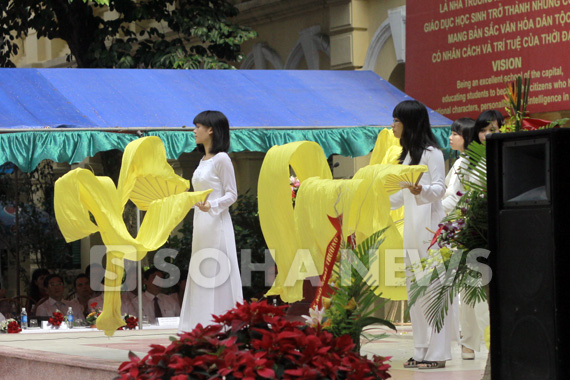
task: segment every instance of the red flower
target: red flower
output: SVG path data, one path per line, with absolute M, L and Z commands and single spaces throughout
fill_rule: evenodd
M 19 322 L 13 321 L 9 323 L 7 327 L 7 333 L 18 333 L 22 331 L 18 323 Z
M 168 378 L 178 380 L 189 378 L 202 379 L 215 379 L 228 378 L 248 380 L 281 378 L 286 379 L 375 379 L 387 379 L 391 376 L 386 371 L 391 367 L 385 363 L 386 358 L 376 357 L 370 360 L 352 351 L 354 344 L 348 335 L 336 338 L 330 332 L 305 326 L 302 322 L 290 322 L 284 318 L 285 308 L 272 306 L 265 301 L 240 304 L 223 315 L 214 317 L 216 323 L 205 327 L 199 325 L 192 331 L 183 333 L 168 346 L 152 345 L 148 355 L 140 359 L 133 354 L 129 355 L 129 361 L 122 364 L 119 368 L 120 379 L 126 380 Z
M 135 354 L 131 351 L 130 350 L 128 355 L 130 360 L 130 361 L 122 363 L 119 368 L 119 372 L 122 372 L 131 376 L 135 379 L 138 374 L 138 365 L 140 361 L 140 358 Z M 131 377 L 126 377 L 127 379 Z
M 542 127 L 544 127 L 548 125 L 553 122 L 547 120 L 532 118 L 526 118 L 522 120 L 522 128 L 525 130 L 536 130 Z
M 194 359 L 189 357 L 184 357 L 177 355 L 173 355 L 172 359 L 168 365 L 168 367 L 172 369 L 177 373 L 181 374 L 190 373 L 194 370 Z
M 440 224 L 438 230 L 436 231 L 428 248 L 429 249 L 437 243 L 439 237 L 444 229 L 444 225 Z
M 138 325 L 138 318 L 131 316 L 126 316 L 125 319 L 126 324 L 125 328 L 131 330 L 135 329 Z
M 56 327 L 60 326 L 64 319 L 63 315 L 61 312 L 57 311 L 52 314 L 53 316 L 48 319 L 48 324 L 53 326 Z
M 178 375 L 171 377 L 171 380 L 187 380 L 188 378 L 189 377 L 185 374 L 180 374 L 182 375 Z

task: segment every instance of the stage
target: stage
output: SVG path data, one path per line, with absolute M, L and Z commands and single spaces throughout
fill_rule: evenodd
M 30 330 L 17 334 L 0 334 L 0 379 L 16 379 L 43 380 L 51 378 L 75 380 L 85 379 L 94 380 L 110 380 L 116 377 L 119 364 L 128 360 L 128 352 L 132 351 L 140 357 L 146 356 L 151 344 L 169 345 L 170 337 L 176 335 L 176 329 L 153 327 L 144 330 L 124 331 L 117 331 L 113 337 L 107 338 L 101 331 L 84 328 L 63 331 Z M 459 345 L 454 344 L 452 348 L 453 360 L 448 361 L 445 369 L 429 370 L 404 369 L 401 364 L 413 354 L 413 339 L 410 326 L 402 326 L 397 333 L 386 331 L 390 335 L 383 339 L 371 342 L 363 342 L 361 354 L 392 356 L 390 373 L 395 380 L 477 380 L 481 379 L 487 356 L 487 350 L 477 354 L 475 360 L 461 360 Z M 378 329 L 374 332 L 383 332 Z
M 153 329 L 118 331 L 110 338 L 106 337 L 102 331 L 85 328 L 77 328 L 71 330 L 59 331 L 31 330 L 16 334 L 0 334 L 0 379 L 27 379 L 31 380 L 51 378 L 70 379 L 109 380 L 117 376 L 117 370 L 121 362 L 128 360 L 128 352 L 132 351 L 142 358 L 148 352 L 150 344 L 159 344 L 168 345 L 170 336 L 176 336 L 177 329 Z

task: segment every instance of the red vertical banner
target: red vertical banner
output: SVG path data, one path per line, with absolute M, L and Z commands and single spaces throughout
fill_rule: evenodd
M 337 259 L 338 253 L 342 243 L 342 214 L 335 218 L 328 215 L 328 217 L 335 230 L 335 234 L 327 246 L 325 257 L 324 267 L 322 275 L 320 277 L 320 285 L 316 292 L 315 297 L 310 306 L 313 309 L 321 308 L 322 304 L 322 297 L 329 294 L 330 286 L 329 282 Z
M 570 109 L 570 0 L 406 0 L 406 93 L 453 120 L 463 116 L 474 117 L 486 109 L 499 109 L 504 113 L 503 97 L 506 89 L 505 83 L 510 82 L 517 76 L 521 75 L 531 78 L 531 85 L 528 111 L 532 113 L 566 110 Z

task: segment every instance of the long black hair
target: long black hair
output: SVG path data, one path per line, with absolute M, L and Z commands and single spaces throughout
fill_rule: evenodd
M 467 118 L 462 118 L 458 119 L 452 123 L 451 128 L 451 132 L 455 132 L 461 136 L 464 140 L 464 149 L 466 149 L 473 139 L 473 135 L 475 123 L 474 119 L 465 117 Z
M 223 113 L 218 111 L 203 111 L 196 116 L 193 121 L 193 125 L 201 124 L 207 127 L 211 127 L 213 131 L 212 140 L 212 145 L 209 153 L 214 154 L 221 152 L 228 152 L 230 145 L 229 121 Z M 205 154 L 205 150 L 202 144 L 198 144 L 198 150 Z
M 433 147 L 441 149 L 431 129 L 427 108 L 421 103 L 415 100 L 407 100 L 399 103 L 393 110 L 393 117 L 399 119 L 403 125 L 403 131 L 400 139 L 400 143 L 403 149 L 398 161 L 402 164 L 406 156 L 409 152 L 411 159 L 410 165 L 416 165 L 420 162 L 423 152 L 429 147 Z
M 503 126 L 504 122 L 504 118 L 500 112 L 496 110 L 486 110 L 480 114 L 475 122 L 474 130 L 473 135 L 473 141 L 481 143 L 478 135 L 480 131 L 488 126 L 494 121 L 497 121 L 499 128 Z
M 50 275 L 50 271 L 44 268 L 38 268 L 33 271 L 31 281 L 30 280 L 29 296 L 36 302 L 40 300 L 41 296 L 41 291 L 36 282 L 41 276 L 46 276 Z

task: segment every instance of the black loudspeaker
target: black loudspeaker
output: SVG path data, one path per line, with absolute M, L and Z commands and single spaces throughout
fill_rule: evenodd
M 491 343 L 491 370 L 493 380 L 570 380 L 570 162 L 570 129 L 561 128 L 536 131 L 500 134 L 493 134 L 487 138 L 487 156 L 490 264 L 492 271 L 490 286 Z

